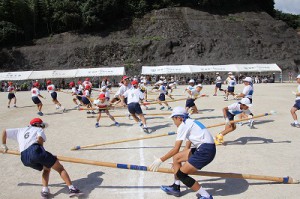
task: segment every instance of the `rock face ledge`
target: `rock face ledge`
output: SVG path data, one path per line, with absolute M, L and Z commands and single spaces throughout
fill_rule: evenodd
M 177 7 L 152 11 L 141 18 L 133 20 L 130 24 L 118 31 L 105 31 L 96 35 L 64 33 L 36 40 L 32 46 L 15 47 L 8 49 L 1 49 L 0 54 L 0 65 L 2 71 L 24 70 L 37 70 L 79 68 L 93 67 L 126 66 L 127 72 L 131 74 L 140 72 L 141 65 L 186 64 L 222 64 L 245 63 L 277 63 L 284 71 L 291 70 L 295 72 L 300 72 L 300 37 L 295 30 L 288 27 L 284 22 L 276 20 L 266 13 L 246 12 L 223 15 L 218 15 L 183 7 Z

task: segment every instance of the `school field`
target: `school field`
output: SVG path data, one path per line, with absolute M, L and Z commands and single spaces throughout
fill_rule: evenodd
M 226 146 L 217 146 L 217 154 L 213 162 L 202 170 L 207 171 L 226 172 L 272 176 L 281 177 L 290 176 L 300 181 L 300 129 L 291 127 L 292 118 L 290 114 L 290 109 L 294 103 L 295 98 L 292 93 L 297 87 L 297 83 L 255 84 L 252 112 L 257 115 L 275 110 L 278 114 L 259 118 L 255 120 L 254 129 L 250 129 L 247 125 L 237 126 L 236 130 L 225 137 Z M 166 153 L 174 146 L 175 136 L 170 136 L 122 143 L 75 151 L 69 150 L 75 146 L 81 146 L 147 136 L 134 121 L 124 117 L 115 118 L 122 125 L 116 128 L 110 118 L 102 118 L 100 122 L 101 128 L 95 128 L 95 118 L 87 118 L 86 111 L 75 110 L 71 95 L 59 92 L 58 99 L 68 110 L 65 114 L 56 110 L 48 93 L 42 90 L 42 95 L 48 98 L 41 100 L 44 104 L 43 111 L 45 115 L 41 117 L 50 126 L 44 130 L 48 138 L 45 144 L 45 149 L 56 155 L 108 162 L 149 166 L 154 160 L 154 156 L 160 157 Z M 171 199 L 176 197 L 164 194 L 159 185 L 168 185 L 173 183 L 173 174 L 168 174 L 128 170 L 62 162 L 77 187 L 85 193 L 85 198 L 100 199 L 112 198 L 119 199 L 143 199 Z M 277 199 L 298 199 L 300 192 L 300 184 L 284 184 L 265 181 L 196 176 L 195 178 L 217 199 L 245 199 L 250 198 Z M 41 173 L 23 166 L 18 156 L 5 154 L 0 154 L 0 199 L 9 199 L 40 198 L 41 184 Z M 7 108 L 7 93 L 0 93 L 0 125 L 1 131 L 6 128 L 25 127 L 33 117 L 37 117 L 37 109 L 31 100 L 30 92 L 17 92 L 17 108 Z M 210 96 L 197 99 L 196 104 L 202 113 L 191 116 L 207 126 L 224 122 L 222 114 L 222 108 L 236 101 L 229 97 L 229 101 L 224 101 L 222 93 L 218 92 L 218 96 L 212 96 L 214 85 L 205 85 L 202 92 Z M 165 115 L 146 116 L 148 125 L 155 135 L 176 131 L 176 128 L 166 114 Z M 68 190 L 57 173 L 52 170 L 49 187 L 53 198 L 61 199 L 68 198 Z M 182 184 L 182 198 L 196 198 L 195 193 Z M 169 112 L 159 110 L 159 104 L 149 106 L 151 110 L 143 111 L 147 113 L 165 113 Z M 184 97 L 183 92 L 185 86 L 179 86 L 173 93 L 176 99 Z M 8 140 L 7 144 L 10 150 L 18 150 L 16 142 Z M 111 110 L 112 115 L 125 115 L 126 109 Z M 224 126 L 209 129 L 214 136 L 223 130 Z M 170 102 L 171 107 L 184 106 L 185 101 Z M 161 167 L 170 169 L 171 158 L 161 165 Z M 236 91 L 241 92 L 244 85 L 236 86 Z M 93 91 L 93 98 L 97 96 L 98 92 Z M 148 99 L 154 99 L 155 95 L 149 95 Z M 118 88 L 113 88 L 114 92 Z

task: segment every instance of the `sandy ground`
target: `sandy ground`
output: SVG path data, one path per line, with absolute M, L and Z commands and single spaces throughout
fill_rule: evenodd
M 255 129 L 251 129 L 246 125 L 237 127 L 236 131 L 224 137 L 227 145 L 217 147 L 217 155 L 212 163 L 205 167 L 204 171 L 230 172 L 284 177 L 289 175 L 295 179 L 300 179 L 300 146 L 300 129 L 294 128 L 290 126 L 292 119 L 289 111 L 294 102 L 294 97 L 290 90 L 295 90 L 297 84 L 263 84 L 255 85 L 254 105 L 251 109 L 256 114 L 265 113 L 275 109 L 279 114 L 256 119 Z M 115 127 L 109 118 L 100 119 L 101 128 L 94 128 L 95 119 L 87 118 L 86 111 L 70 110 L 66 113 L 56 111 L 49 94 L 43 90 L 42 94 L 48 98 L 44 102 L 42 119 L 50 124 L 45 131 L 48 139 L 44 147 L 53 154 L 108 162 L 149 166 L 154 161 L 154 156 L 160 157 L 170 150 L 174 144 L 175 136 L 171 136 L 117 144 L 77 151 L 71 151 L 71 147 L 146 136 L 134 122 L 126 117 L 116 119 L 122 127 Z M 70 163 L 62 163 L 70 175 L 75 185 L 85 192 L 87 198 L 154 198 L 158 199 L 173 198 L 160 190 L 160 185 L 168 185 L 173 183 L 173 176 L 169 174 L 125 170 Z M 216 198 L 285 198 L 294 199 L 299 198 L 300 190 L 300 184 L 282 184 L 263 181 L 236 179 L 227 179 L 199 176 L 195 178 Z M 23 166 L 18 156 L 0 154 L 0 188 L 0 199 L 40 198 L 41 184 L 41 173 Z M 7 108 L 7 93 L 0 93 L 1 106 L 0 111 L 0 125 L 1 129 L 26 126 L 33 117 L 37 117 L 37 109 L 32 102 L 29 92 L 17 92 L 18 108 Z M 234 100 L 224 102 L 222 93 L 213 98 L 213 86 L 205 86 L 202 93 L 210 94 L 209 98 L 202 98 L 196 102 L 202 114 L 192 116 L 207 126 L 224 122 L 222 115 L 222 108 L 236 101 Z M 167 116 L 147 116 L 148 126 L 154 131 L 153 135 L 175 131 L 175 127 Z M 68 190 L 56 172 L 52 171 L 49 185 L 53 198 L 68 198 Z M 59 93 L 58 98 L 66 108 L 72 109 L 74 105 L 69 94 Z M 182 185 L 182 198 L 196 198 L 194 193 Z M 152 105 L 150 110 L 145 113 L 165 113 L 168 111 L 160 111 L 158 105 Z M 184 86 L 180 86 L 174 93 L 176 98 L 182 98 Z M 214 136 L 224 128 L 223 126 L 209 129 Z M 18 149 L 16 142 L 9 140 L 8 147 L 14 150 Z M 172 108 L 179 105 L 184 106 L 185 101 L 171 103 Z M 113 114 L 125 114 L 125 109 L 111 112 Z M 169 167 L 170 158 L 160 167 Z M 243 86 L 238 84 L 236 90 L 241 91 Z M 95 97 L 97 92 L 93 92 Z

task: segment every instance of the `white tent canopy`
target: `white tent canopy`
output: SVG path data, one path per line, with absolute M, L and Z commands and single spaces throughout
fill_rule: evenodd
M 30 75 L 28 79 L 46 79 L 63 78 L 71 78 L 75 77 L 76 73 L 77 73 L 77 69 L 73 69 L 75 70 L 53 70 L 37 71 L 33 71 L 31 75 Z
M 125 75 L 125 71 L 124 67 L 112 67 L 110 68 L 95 68 L 79 69 L 77 70 L 76 77 L 83 77 L 100 76 L 118 76 Z
M 8 81 L 9 80 L 20 80 L 41 79 L 45 79 L 66 78 L 84 77 L 101 76 L 120 76 L 125 75 L 125 71 L 124 67 L 113 67 L 109 68 L 92 68 L 82 69 L 60 70 L 56 70 L 34 71 L 28 71 L 10 72 L 6 72 L 0 73 L 0 81 L 4 80 Z
M 31 75 L 32 71 L 21 71 L 19 72 L 6 72 L 0 73 L 0 80 L 24 80 L 29 79 L 27 78 Z
M 179 65 L 157 66 L 143 66 L 142 69 L 142 74 L 147 75 L 173 74 L 190 73 L 195 73 L 216 72 L 280 72 L 282 71 L 278 66 L 277 64 L 231 64 L 229 65 Z

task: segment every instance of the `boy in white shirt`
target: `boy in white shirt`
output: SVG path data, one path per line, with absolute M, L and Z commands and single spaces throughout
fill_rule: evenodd
M 7 89 L 8 93 L 8 101 L 9 99 L 8 104 L 8 108 L 10 108 L 10 104 L 12 99 L 14 99 L 14 107 L 16 107 L 16 100 L 17 102 L 15 94 L 16 93 L 16 89 L 14 85 L 13 86 L 13 82 L 8 82 L 8 86 L 9 85 Z
M 33 88 L 31 90 L 32 100 L 34 103 L 35 105 L 36 103 L 39 112 L 37 113 L 39 116 L 43 116 L 43 114 L 41 110 L 42 110 L 42 107 L 43 105 L 39 98 L 40 97 L 45 99 L 45 97 L 43 97 L 40 93 L 40 92 L 38 88 L 39 87 L 39 83 L 37 82 L 36 81 L 33 85 Z
M 291 125 L 291 126 L 295 127 L 300 128 L 300 125 L 297 118 L 296 111 L 300 109 L 300 75 L 298 75 L 296 79 L 297 84 L 298 82 L 297 92 L 293 92 L 294 95 L 295 93 L 296 98 L 294 106 L 292 107 L 290 111 L 292 116 L 294 120 L 293 124 L 292 122 Z
M 47 90 L 50 94 L 52 98 L 53 103 L 56 105 L 56 109 L 60 109 L 60 107 L 63 111 L 64 112 L 65 112 L 65 108 L 61 106 L 60 102 L 57 99 L 57 94 L 56 89 L 54 84 L 52 84 L 51 80 L 47 80 Z

